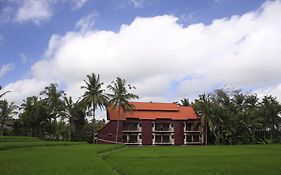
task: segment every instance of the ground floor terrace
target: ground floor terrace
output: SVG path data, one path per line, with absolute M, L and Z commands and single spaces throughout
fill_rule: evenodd
M 183 144 L 192 145 L 198 145 L 203 144 L 204 139 L 202 126 L 200 120 L 186 120 L 182 121 L 168 120 L 144 120 L 129 119 L 122 121 L 114 121 L 110 121 L 97 133 L 96 138 L 96 143 L 115 143 L 117 135 L 117 142 L 122 143 L 129 145 L 185 145 Z M 118 135 L 117 132 L 117 127 L 119 124 L 118 131 Z

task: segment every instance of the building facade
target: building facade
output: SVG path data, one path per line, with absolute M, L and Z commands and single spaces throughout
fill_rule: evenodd
M 203 144 L 203 138 L 201 121 L 192 107 L 188 106 L 181 106 L 174 103 L 163 103 L 141 102 L 130 102 L 135 107 L 130 111 L 117 110 L 119 108 L 107 108 L 107 118 L 109 121 L 104 127 L 97 132 L 96 137 L 96 143 L 117 143 L 122 143 L 130 145 L 172 145 L 195 144 Z

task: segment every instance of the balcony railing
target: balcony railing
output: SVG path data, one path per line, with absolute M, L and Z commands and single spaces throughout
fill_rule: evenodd
M 155 132 L 174 132 L 174 128 L 172 124 L 168 124 L 164 123 L 166 124 L 159 123 L 155 123 L 153 126 L 153 127 L 152 131 Z
M 141 132 L 142 131 L 141 124 L 140 123 L 136 123 L 126 122 L 125 124 L 124 122 L 123 132 Z

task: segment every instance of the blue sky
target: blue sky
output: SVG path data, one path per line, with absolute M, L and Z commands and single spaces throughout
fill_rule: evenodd
M 274 64 L 263 69 L 263 65 L 268 65 L 276 61 L 279 49 L 267 48 L 265 53 L 258 53 L 262 55 L 274 51 L 267 62 L 262 63 L 261 59 L 244 51 L 249 50 L 255 51 L 265 47 L 256 43 L 263 35 L 274 34 L 279 26 L 279 22 L 274 23 L 272 16 L 281 17 L 279 11 L 280 1 L 246 0 L 185 0 L 104 0 L 100 1 L 96 0 L 1 0 L 0 8 L 0 83 L 4 88 L 16 91 L 21 95 L 11 95 L 10 100 L 20 101 L 28 95 L 37 95 L 39 89 L 51 82 L 56 82 L 72 96 L 78 96 L 80 84 L 86 74 L 91 72 L 100 73 L 108 84 L 118 75 L 137 85 L 140 84 L 137 92 L 143 96 L 143 100 L 168 101 L 190 96 L 194 97 L 203 92 L 227 85 L 248 90 L 253 90 L 261 94 L 273 93 L 273 95 L 280 96 L 281 82 L 276 78 L 280 73 Z M 280 44 L 279 40 L 274 41 L 269 38 L 269 44 Z M 30 88 L 38 86 L 35 90 L 28 91 L 19 87 Z M 66 58 L 65 55 L 75 55 L 77 58 Z M 171 71 L 168 64 L 173 65 L 176 71 Z M 192 43 L 203 43 L 196 48 Z M 182 43 L 175 48 L 173 42 Z M 77 42 L 77 52 L 68 48 L 76 49 L 75 42 Z M 65 62 L 67 66 L 61 67 L 61 62 Z M 171 41 L 171 46 L 162 44 Z M 235 24 L 243 25 L 240 30 Z M 127 62 L 121 65 L 117 60 Z M 268 81 L 267 76 L 274 77 Z M 267 18 L 272 19 L 272 27 L 270 22 Z M 96 68 L 96 64 L 104 65 Z M 260 35 L 262 31 L 268 34 Z M 105 53 L 101 53 L 100 46 Z M 151 67 L 146 64 L 153 63 Z M 176 33 L 182 33 L 179 37 Z M 174 65 L 174 61 L 180 63 Z M 251 62 L 261 64 L 255 65 Z M 186 64 L 185 68 L 180 66 Z M 212 78 L 207 77 L 212 74 Z M 161 53 L 162 48 L 165 52 Z M 260 76 L 260 73 L 266 77 Z

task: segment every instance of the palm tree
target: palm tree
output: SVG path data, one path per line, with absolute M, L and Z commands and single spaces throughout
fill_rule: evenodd
M 0 103 L 0 120 L 2 132 L 1 133 L 3 137 L 4 133 L 4 126 L 7 121 L 7 120 L 11 119 L 13 114 L 16 114 L 15 110 L 17 107 L 13 102 L 9 104 L 7 101 L 8 100 L 1 100 Z
M 66 98 L 68 97 L 64 97 L 64 104 L 65 106 L 63 116 L 67 118 L 69 122 L 69 139 L 71 142 L 71 134 L 73 130 L 74 126 L 74 122 L 78 119 L 78 113 L 79 109 L 80 105 L 79 107 L 79 102 L 77 101 L 78 102 L 73 102 L 72 97 Z
M 102 89 L 103 82 L 100 82 L 100 76 L 98 73 L 97 77 L 93 72 L 91 75 L 87 75 L 88 81 L 84 80 L 86 86 L 82 86 L 81 88 L 86 90 L 83 95 L 83 100 L 82 98 L 81 103 L 87 106 L 88 110 L 91 111 L 92 116 L 93 120 L 93 135 L 94 133 L 93 139 L 93 143 L 95 143 L 95 112 L 98 107 L 101 109 L 102 109 L 106 106 L 108 102 L 108 98 L 104 93 L 104 89 Z
M 53 83 L 49 85 L 51 86 L 45 87 L 45 91 L 40 92 L 40 95 L 46 95 L 46 98 L 44 99 L 48 105 L 49 113 L 50 118 L 54 119 L 54 128 L 55 134 L 56 136 L 57 119 L 60 115 L 63 110 L 63 102 L 61 98 L 63 96 L 64 92 L 57 89 L 58 85 Z
M 6 91 L 2 93 L 0 93 L 0 99 L 6 94 L 12 91 Z M 0 85 L 0 92 L 2 88 Z
M 181 100 L 181 106 L 190 106 L 190 103 L 188 98 L 185 98 Z
M 201 128 L 205 131 L 203 131 L 204 135 L 204 140 L 206 146 L 208 143 L 208 129 L 209 127 L 211 131 L 213 131 L 214 136 L 218 136 L 217 135 L 214 130 L 215 130 L 216 124 L 214 123 L 216 123 L 213 117 L 211 110 L 211 103 L 209 98 L 209 94 L 202 94 L 204 95 L 199 95 L 199 99 L 196 99 L 194 103 L 193 102 L 193 106 L 197 112 L 200 117 L 202 117 L 202 123 L 204 123 L 204 128 Z
M 133 108 L 134 106 L 130 104 L 128 100 L 138 98 L 138 96 L 134 94 L 128 92 L 128 91 L 126 88 L 126 83 L 125 79 L 121 79 L 120 77 L 117 77 L 115 81 L 110 85 L 108 85 L 108 87 L 112 92 L 112 94 L 108 94 L 108 95 L 110 98 L 109 104 L 113 107 L 113 109 L 117 107 L 118 109 L 118 116 L 116 132 L 116 138 L 115 142 L 117 143 L 118 139 L 119 125 L 119 117 L 121 109 L 124 111 L 127 111 Z M 128 87 L 130 89 L 134 88 L 135 90 L 135 87 L 129 84 Z

